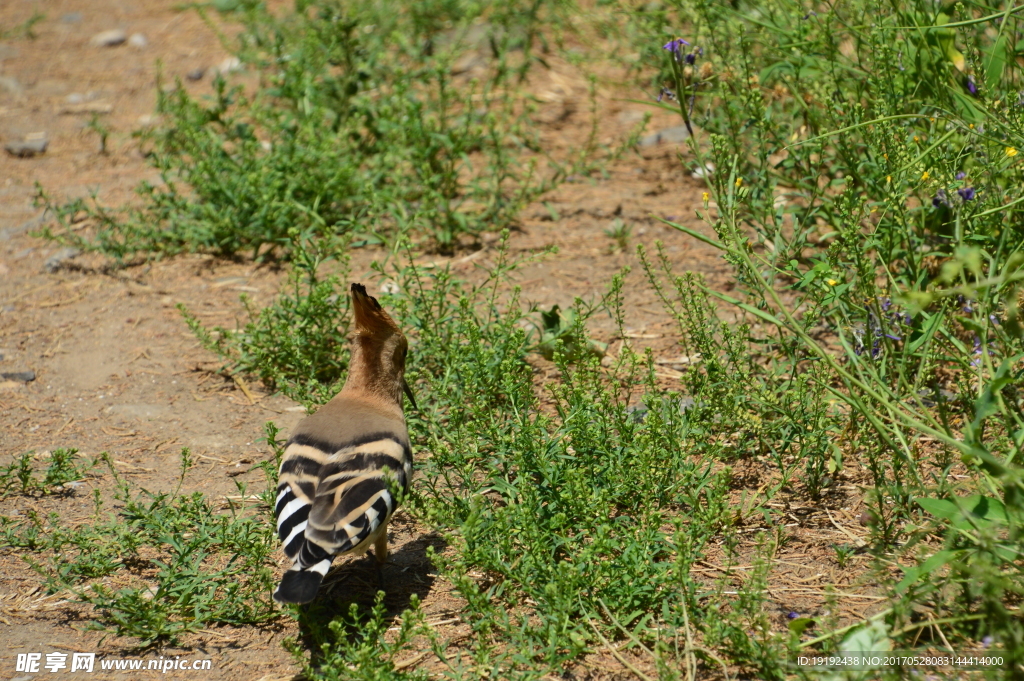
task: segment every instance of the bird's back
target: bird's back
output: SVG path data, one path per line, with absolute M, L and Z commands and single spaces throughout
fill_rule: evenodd
M 280 471 L 276 509 L 278 532 L 286 554 L 295 561 L 294 574 L 290 571 L 275 594 L 277 600 L 301 603 L 311 588 L 313 596 L 333 557 L 348 553 L 362 553 L 385 532 L 387 523 L 397 506 L 397 495 L 409 487 L 412 459 L 407 428 L 401 410 L 389 409 L 371 400 L 347 397 L 343 393 L 298 424 L 287 444 Z

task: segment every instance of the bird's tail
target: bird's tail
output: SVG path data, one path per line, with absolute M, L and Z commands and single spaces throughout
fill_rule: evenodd
M 285 573 L 280 584 L 273 594 L 274 601 L 282 603 L 304 604 L 313 601 L 317 594 L 320 584 L 330 568 L 334 556 L 308 540 L 303 543 L 292 567 Z

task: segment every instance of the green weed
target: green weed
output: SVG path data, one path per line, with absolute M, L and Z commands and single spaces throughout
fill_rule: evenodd
M 31 17 L 20 24 L 9 28 L 0 25 L 0 39 L 7 40 L 18 38 L 27 38 L 31 40 L 35 40 L 37 36 L 34 30 L 35 25 L 45 20 L 46 14 L 36 11 L 34 11 Z
M 9 495 L 15 488 L 21 495 L 44 495 L 65 492 L 69 483 L 74 483 L 83 479 L 97 466 L 101 459 L 96 458 L 84 466 L 80 465 L 81 459 L 77 449 L 59 448 L 47 454 L 49 461 L 40 479 L 37 475 L 34 464 L 36 457 L 33 452 L 27 452 L 14 458 L 12 463 L 0 468 L 0 497 Z
M 1023 259 L 1017 219 L 1021 116 L 1004 28 L 986 8 L 964 5 L 927 8 L 867 2 L 831 8 L 827 14 L 771 11 L 759 17 L 705 3 L 675 5 L 694 11 L 693 44 L 665 57 L 680 116 L 710 133 L 690 143 L 695 158 L 718 169 L 708 182 L 718 210 L 702 214 L 717 236 L 713 240 L 680 224 L 676 227 L 718 248 L 737 276 L 739 294 L 727 296 L 695 281 L 694 289 L 737 308 L 746 325 L 739 351 L 731 351 L 734 328 L 718 332 L 731 373 L 706 360 L 694 387 L 715 400 L 736 399 L 739 387 L 803 382 L 790 409 L 770 408 L 780 391 L 756 388 L 739 399 L 758 403 L 751 410 L 760 417 L 779 412 L 778 426 L 807 426 L 795 451 L 804 462 L 803 481 L 812 498 L 853 458 L 870 471 L 875 489 L 868 495 L 879 570 L 885 570 L 885 550 L 904 542 L 918 563 L 892 592 L 889 636 L 920 635 L 913 609 L 936 608 L 963 642 L 987 636 L 1018 651 L 1024 624 L 1005 607 L 1024 584 L 1016 559 L 1018 466 L 1024 419 L 1013 383 L 1024 354 L 1017 318 Z M 712 311 L 677 311 L 683 331 L 711 350 L 706 330 Z M 930 531 L 944 533 L 945 544 L 923 546 Z M 847 438 L 842 448 L 833 445 L 839 432 Z M 742 374 L 740 356 L 753 360 Z M 1007 670 L 1019 659 L 1008 651 Z
M 347 334 L 350 324 L 348 316 L 349 300 L 345 278 L 347 259 L 342 245 L 328 241 L 309 244 L 294 253 L 293 266 L 287 282 L 277 298 L 270 306 L 257 310 L 245 295 L 241 300 L 249 318 L 244 327 L 233 330 L 219 328 L 208 330 L 180 303 L 179 308 L 189 327 L 204 345 L 227 362 L 224 369 L 229 372 L 255 375 L 270 389 L 279 389 L 286 395 L 308 406 L 322 404 L 337 392 L 348 360 Z M 340 272 L 324 276 L 320 271 L 321 264 L 340 259 Z
M 629 241 L 632 234 L 632 227 L 617 217 L 611 226 L 604 230 L 604 234 L 615 243 L 610 249 L 612 252 L 627 252 L 629 249 Z
M 569 159 L 552 159 L 539 140 L 530 107 L 523 107 L 517 86 L 539 59 L 534 52 L 542 23 L 560 17 L 558 4 L 537 3 L 490 5 L 453 2 L 398 12 L 368 1 L 348 5 L 324 0 L 300 3 L 295 12 L 277 16 L 255 2 L 234 13 L 245 29 L 237 50 L 245 67 L 263 73 L 263 88 L 252 94 L 218 76 L 210 102 L 191 97 L 183 87 L 159 90 L 158 110 L 166 125 L 140 135 L 163 182 L 138 186 L 142 207 L 112 212 L 95 201 L 59 202 L 40 189 L 39 200 L 53 211 L 59 226 L 45 229 L 44 236 L 107 254 L 119 261 L 140 254 L 204 251 L 227 256 L 246 252 L 259 259 L 272 252 L 290 258 L 296 244 L 290 233 L 296 229 L 303 239 L 353 234 L 365 243 L 378 243 L 402 233 L 415 235 L 430 247 L 446 251 L 486 230 L 496 231 L 512 224 L 521 208 L 571 175 L 590 172 L 601 150 L 597 140 L 598 111 L 592 106 L 592 135 Z M 457 59 L 478 53 L 482 71 L 473 78 L 455 75 Z M 90 219 L 95 227 L 87 237 L 71 229 L 71 222 Z M 612 156 L 630 148 L 628 140 Z
M 334 619 L 325 626 L 318 617 L 302 614 L 299 623 L 309 628 L 308 634 L 312 640 L 314 653 L 311 660 L 307 655 L 305 648 L 290 640 L 286 645 L 293 653 L 307 678 L 326 681 L 355 680 L 375 681 L 428 679 L 428 675 L 422 671 L 402 672 L 400 656 L 414 659 L 413 640 L 430 634 L 415 594 L 411 596 L 410 606 L 401 616 L 397 624 L 397 633 L 392 640 L 388 630 L 395 625 L 386 612 L 382 592 L 378 592 L 374 605 L 368 614 L 361 614 L 358 604 L 351 604 L 346 615 Z
M 240 625 L 269 621 L 280 615 L 270 599 L 273 582 L 269 557 L 276 548 L 272 523 L 264 510 L 254 512 L 233 506 L 225 514 L 202 494 L 156 493 L 134 489 L 111 468 L 117 485 L 114 497 L 118 511 L 104 513 L 98 494 L 94 522 L 68 529 L 57 512 L 43 518 L 31 511 L 25 520 L 3 517 L 4 539 L 10 546 L 29 549 L 40 556 L 25 556 L 44 578 L 50 591 L 68 590 L 82 602 L 93 606 L 98 627 L 122 636 L 134 636 L 144 645 L 159 641 L 174 641 L 183 633 L 218 623 Z M 95 579 L 117 574 L 128 586 L 118 589 Z M 188 449 L 181 450 L 182 482 L 193 463 Z M 246 497 L 247 489 L 239 488 L 241 499 Z

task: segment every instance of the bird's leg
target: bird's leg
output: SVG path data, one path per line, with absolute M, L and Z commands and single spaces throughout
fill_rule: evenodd
M 385 526 L 384 531 L 380 534 L 375 543 L 374 550 L 374 556 L 376 560 L 376 566 L 378 582 L 378 590 L 385 591 L 383 572 L 382 568 L 386 561 L 388 556 L 388 548 L 387 544 L 388 540 L 387 530 Z

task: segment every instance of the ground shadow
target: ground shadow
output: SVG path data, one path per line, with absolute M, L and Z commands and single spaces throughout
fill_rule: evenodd
M 300 608 L 297 617 L 300 631 L 299 645 L 312 653 L 314 665 L 331 620 L 348 614 L 353 603 L 357 604 L 360 616 L 372 610 L 378 589 L 378 572 L 372 552 L 361 558 L 348 560 L 333 568 L 328 574 L 315 601 Z M 392 619 L 398 618 L 410 605 L 414 594 L 422 603 L 429 595 L 436 576 L 436 571 L 427 554 L 428 546 L 440 553 L 448 544 L 435 532 L 409 541 L 391 554 L 383 568 L 383 586 L 387 616 Z M 348 632 L 349 637 L 357 632 Z

